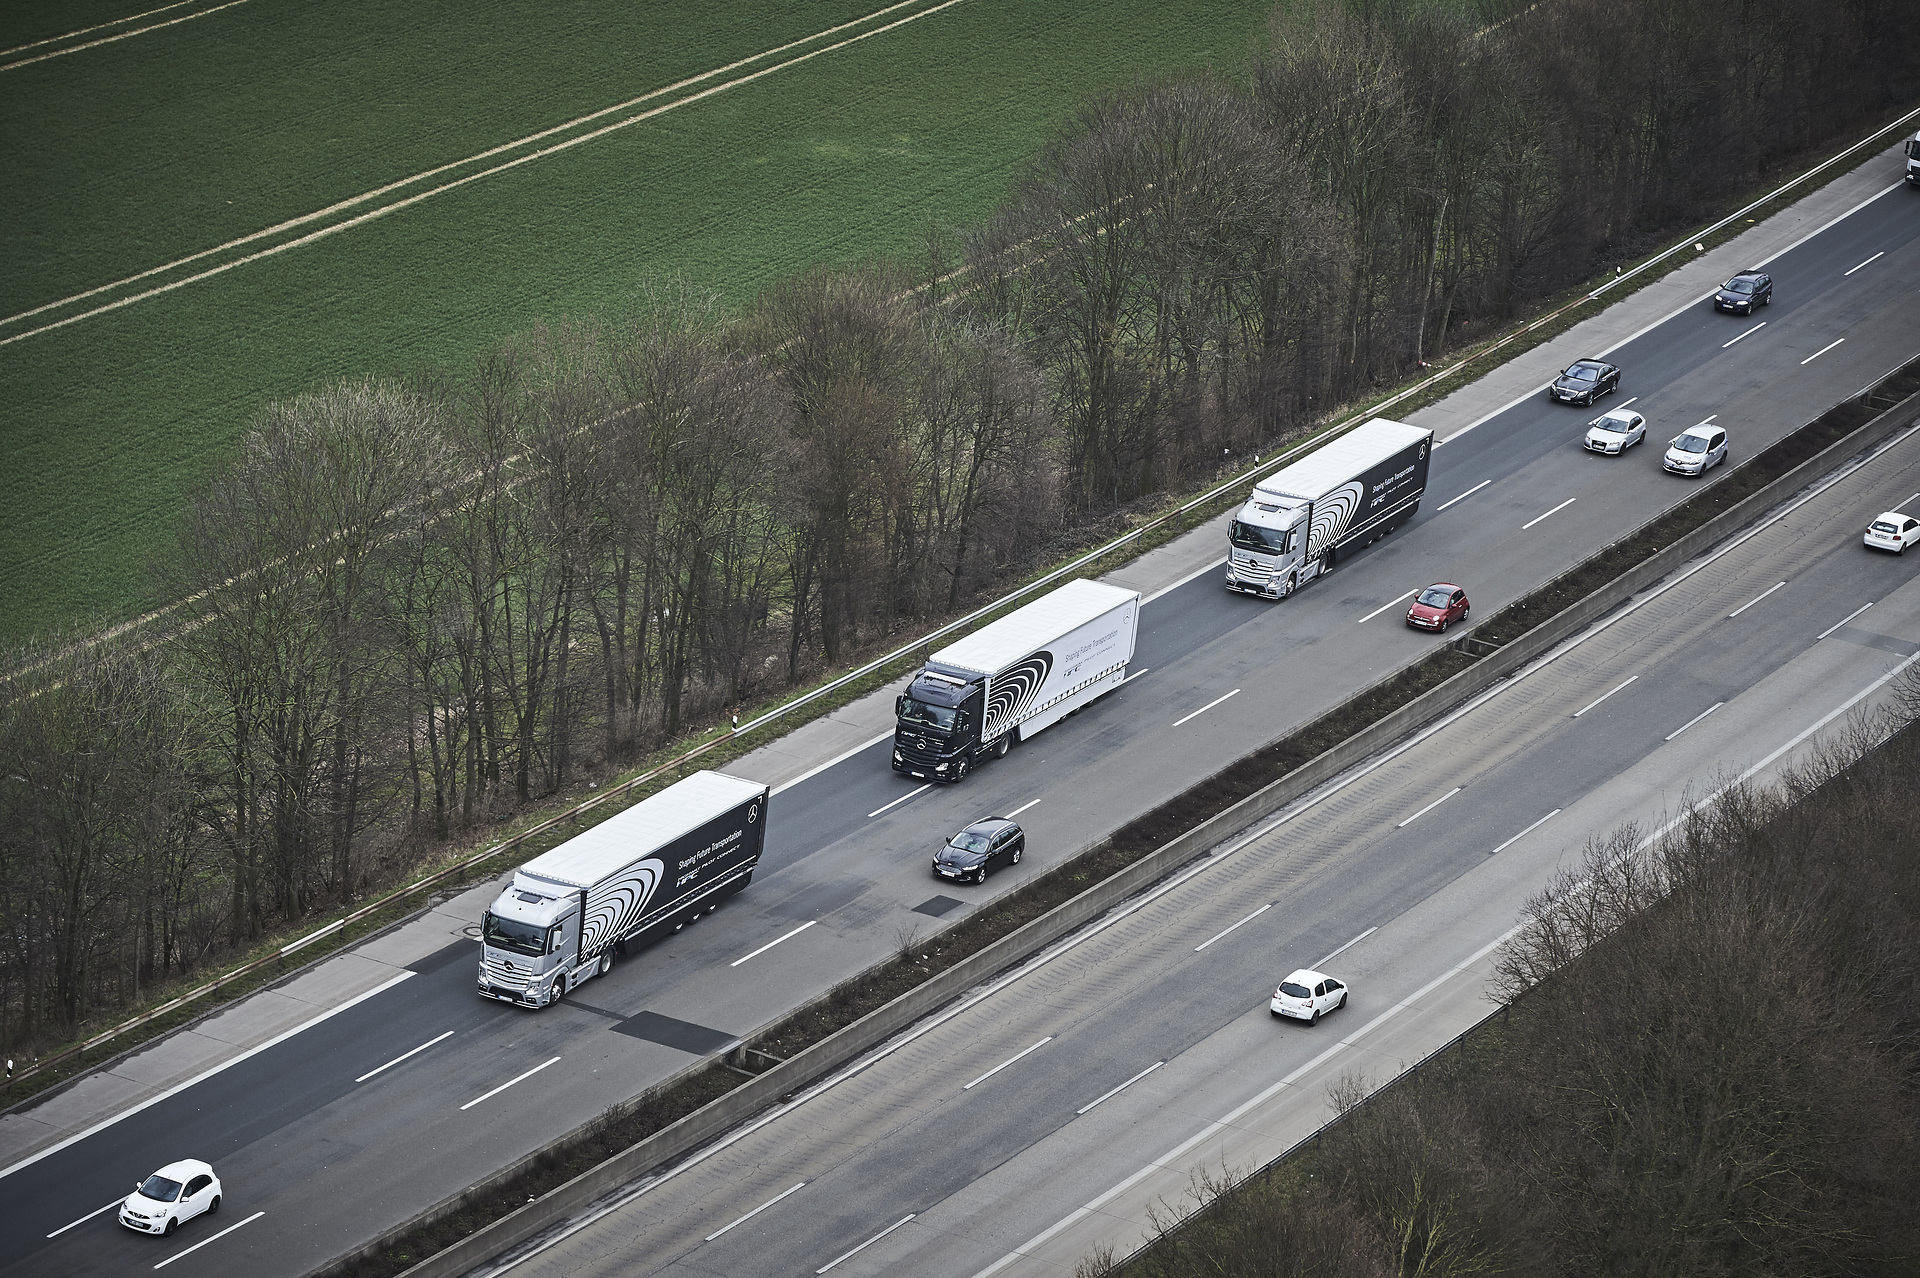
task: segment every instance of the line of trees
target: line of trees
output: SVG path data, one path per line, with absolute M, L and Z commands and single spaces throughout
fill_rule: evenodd
M 1609 1274 L 1697 1276 L 1910 1273 L 1920 1242 L 1913 1206 L 1920 1142 L 1920 840 L 1920 680 L 1906 678 L 1900 732 L 1875 749 L 1865 728 L 1775 792 L 1736 791 L 1642 853 L 1643 833 L 1623 828 L 1530 902 L 1521 933 L 1499 958 L 1495 992 L 1511 1009 L 1412 1077 L 1365 1101 L 1357 1078 L 1335 1089 L 1342 1119 L 1296 1160 L 1238 1184 L 1224 1171 L 1196 1187 L 1213 1205 L 1120 1267 L 1096 1257 L 1080 1265 L 1082 1276 L 1249 1278 Z
M 1564 0 L 1487 12 L 1421 0 L 1299 0 L 1276 9 L 1244 79 L 1205 75 L 1117 90 L 1087 105 L 1027 169 L 991 220 L 936 242 L 927 262 L 811 270 L 733 313 L 687 285 L 659 284 L 628 319 L 553 323 L 504 343 L 474 365 L 397 384 L 350 381 L 268 408 L 195 500 L 158 591 L 186 602 L 159 644 L 22 651 L 0 698 L 0 1047 L 42 1042 L 286 923 L 392 882 L 426 853 L 783 684 L 792 684 L 971 601 L 1066 538 L 1294 433 L 1328 409 L 1603 263 L 1654 229 L 1717 203 L 1766 163 L 1920 89 L 1893 0 L 1814 6 L 1686 0 Z

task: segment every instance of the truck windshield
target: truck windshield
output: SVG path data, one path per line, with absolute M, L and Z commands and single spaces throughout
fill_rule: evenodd
M 951 731 L 954 725 L 956 710 L 951 708 L 935 706 L 904 695 L 898 700 L 898 717 L 901 722 L 922 725 L 944 731 Z
M 1286 548 L 1287 530 L 1265 528 L 1235 520 L 1230 525 L 1230 541 L 1236 548 L 1271 554 L 1281 554 Z
M 490 911 L 485 914 L 483 922 L 483 936 L 486 945 L 529 956 L 540 956 L 546 952 L 547 929 L 518 921 L 495 916 Z

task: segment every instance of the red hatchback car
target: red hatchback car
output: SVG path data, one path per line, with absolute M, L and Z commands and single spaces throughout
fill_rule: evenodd
M 1437 583 L 1421 591 L 1407 613 L 1407 624 L 1412 627 L 1442 632 L 1455 621 L 1463 619 L 1471 608 L 1463 588 L 1449 583 Z

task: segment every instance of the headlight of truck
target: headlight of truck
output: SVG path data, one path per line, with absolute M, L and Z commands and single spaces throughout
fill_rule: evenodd
M 940 763 L 934 768 L 938 772 L 944 772 L 947 768 L 947 763 Z
M 893 751 L 893 760 L 897 762 L 903 761 L 903 754 L 897 749 Z

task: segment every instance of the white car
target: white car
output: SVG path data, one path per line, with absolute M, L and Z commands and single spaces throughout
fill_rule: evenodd
M 196 1216 L 216 1212 L 221 1204 L 222 1185 L 210 1164 L 197 1160 L 181 1160 L 162 1167 L 137 1186 L 136 1191 L 123 1202 L 117 1217 L 122 1225 L 140 1232 L 171 1235 L 179 1224 Z
M 1863 538 L 1864 545 L 1870 548 L 1887 550 L 1897 554 L 1903 553 L 1905 548 L 1920 541 L 1920 520 L 1896 511 L 1881 513 L 1870 525 Z
M 1627 409 L 1614 409 L 1591 422 L 1583 442 L 1585 449 L 1604 454 L 1620 454 L 1633 444 L 1644 443 L 1646 436 L 1646 420 L 1642 415 Z
M 1321 1015 L 1345 1006 L 1349 990 L 1343 983 L 1322 973 L 1306 969 L 1300 969 L 1291 973 L 1277 988 L 1270 1004 L 1270 1012 L 1274 1017 L 1306 1020 L 1310 1024 L 1317 1023 Z
M 1663 469 L 1673 473 L 1687 475 L 1700 475 L 1713 466 L 1725 460 L 1728 452 L 1727 432 L 1716 426 L 1701 424 L 1689 428 L 1672 440 L 1663 460 Z

